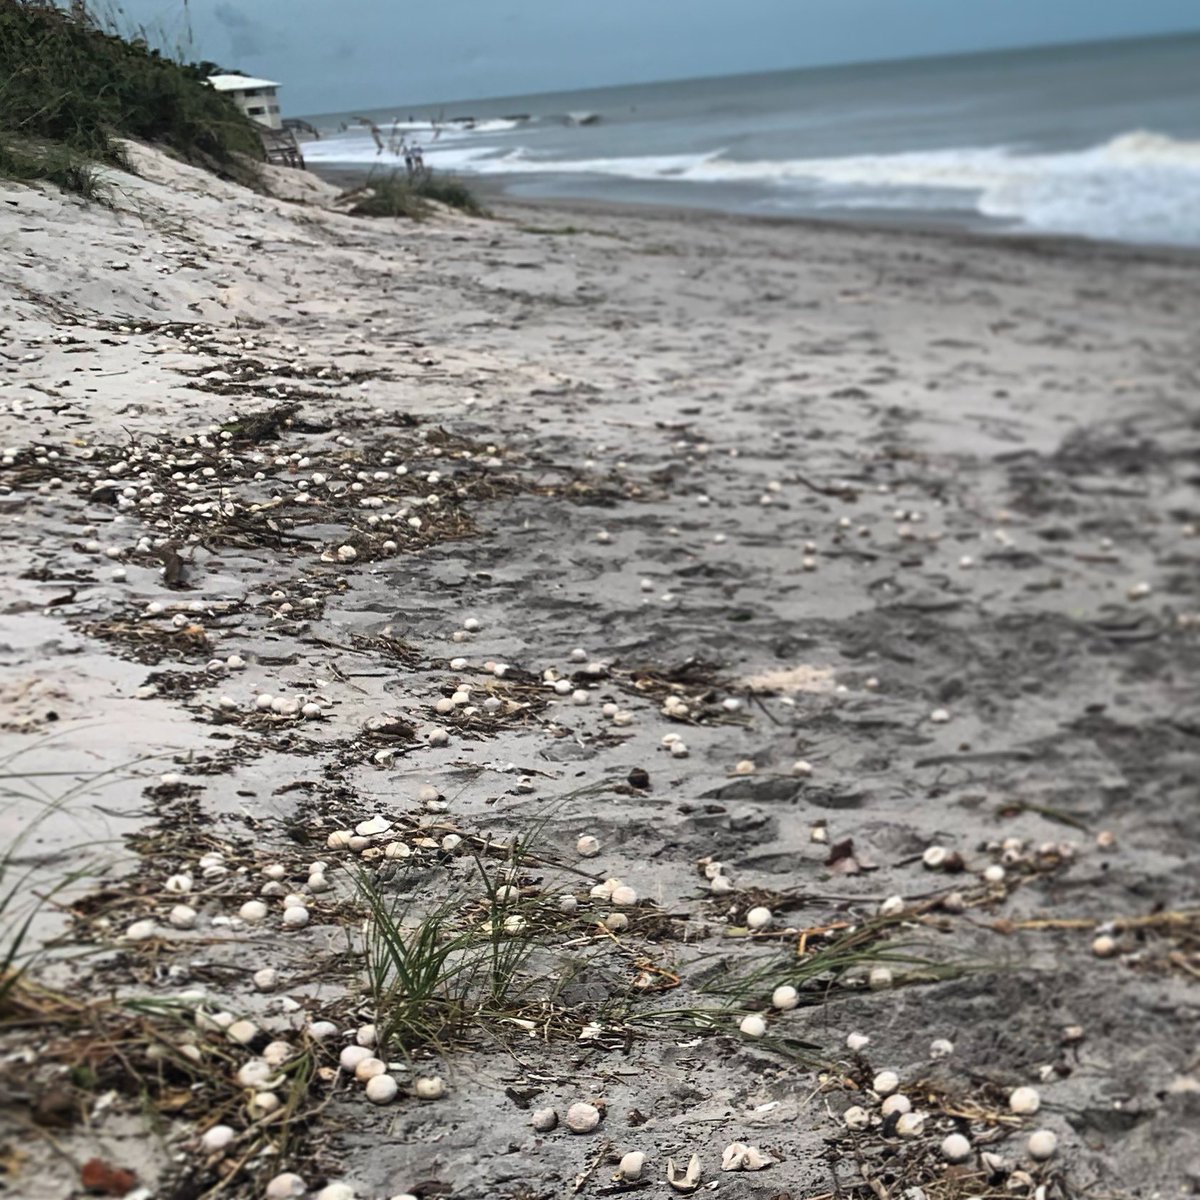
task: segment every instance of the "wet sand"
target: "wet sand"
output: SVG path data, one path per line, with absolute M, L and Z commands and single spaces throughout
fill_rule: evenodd
M 332 190 L 312 180 L 305 204 L 253 196 L 152 155 L 110 211 L 23 189 L 0 190 L 4 564 L 2 733 L 9 771 L 61 771 L 40 783 L 64 801 L 19 849 L 42 890 L 81 864 L 92 872 L 63 895 L 76 909 L 39 916 L 39 933 L 69 932 L 72 958 L 40 969 L 79 996 L 208 994 L 212 1008 L 256 1021 L 255 1049 L 323 1017 L 350 1031 L 376 1015 L 361 991 L 359 869 L 389 895 L 450 902 L 467 926 L 488 918 L 472 847 L 498 871 L 514 838 L 533 843 L 513 880 L 538 936 L 523 967 L 528 1007 L 396 1072 L 404 1095 L 375 1109 L 351 1080 L 317 1078 L 296 1166 L 313 1186 L 343 1178 L 362 1196 L 605 1196 L 620 1153 L 644 1150 L 651 1195 L 669 1195 L 664 1162 L 696 1154 L 726 1196 L 925 1195 L 1179 1195 L 1200 1187 L 1196 778 L 1200 759 L 1199 265 L 1189 254 L 574 206 L 496 204 L 496 221 L 365 222 L 328 209 Z M 134 1168 L 159 1196 L 205 1195 L 227 1169 L 188 1140 L 210 1120 L 185 1107 L 148 1143 L 135 1100 L 123 1093 L 94 1120 L 40 1137 L 39 1104 L 64 1078 L 54 1055 L 22 1060 L 38 1032 L 0 1036 L 0 1142 L 30 1154 L 0 1176 L 18 1196 L 68 1197 L 88 1156 Z M 874 960 L 806 975 L 799 1009 L 770 1016 L 764 1040 L 739 1035 L 741 1013 L 769 1009 L 770 987 L 730 1002 L 719 988 L 768 959 L 776 977 L 856 927 L 873 931 Z M 236 919 L 276 863 L 297 892 L 314 858 L 329 864 L 304 928 L 285 930 L 279 896 L 262 926 Z M 929 1128 L 906 1140 L 887 1121 L 849 1132 L 840 1117 L 892 1069 Z M 589 1135 L 531 1130 L 533 1109 L 603 1100 L 604 1121 Z M 173 929 L 168 875 L 194 873 L 195 928 Z M 362 855 L 325 839 L 379 814 L 394 826 Z M 776 1161 L 761 1172 L 721 1173 L 721 1150 L 740 1140 Z M 937 1148 L 956 1129 L 975 1143 L 970 1165 L 946 1169 Z M 256 1197 L 270 1173 L 258 1156 L 221 1193 Z M 1041 1089 L 1038 1117 L 1012 1118 L 1004 1098 L 1019 1084 Z M 236 1091 L 209 1109 L 258 1145 Z M 37 804 L 0 805 L 5 837 L 31 827 Z M 412 1099 L 409 1080 L 436 1071 L 449 1083 L 443 1100 Z M 1056 1157 L 1033 1164 L 1025 1140 L 1035 1127 L 1058 1134 Z M 637 891 L 632 906 L 588 894 L 612 877 Z M 962 858 L 958 874 L 923 865 L 930 845 Z M 649 1013 L 719 1011 L 711 1030 Z M 730 891 L 714 894 L 703 860 L 721 862 Z M 312 1055 L 332 1076 L 344 1037 Z M 413 853 L 397 865 L 381 851 L 398 833 Z M 771 929 L 750 936 L 747 912 L 770 908 Z M 269 964 L 282 982 L 257 993 L 250 976 Z M 228 868 L 205 879 L 198 859 L 216 850 Z M 892 987 L 866 986 L 889 954 Z M 470 702 L 437 712 L 466 683 Z M 123 939 L 143 919 L 154 936 Z

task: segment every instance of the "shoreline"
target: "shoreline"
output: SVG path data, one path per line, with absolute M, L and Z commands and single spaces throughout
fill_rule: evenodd
M 264 197 L 134 145 L 138 176 L 110 175 L 112 207 L 89 207 L 54 190 L 1 185 L 0 324 L 10 331 L 0 373 L 0 497 L 6 602 L 0 615 L 0 711 L 5 755 L 63 804 L 19 797 L 0 812 L 41 936 L 55 941 L 12 1027 L 0 1020 L 0 1152 L 19 1137 L 27 1159 L 0 1158 L 0 1180 L 31 1200 L 65 1200 L 95 1157 L 158 1194 L 259 1200 L 278 1171 L 299 1172 L 309 1197 L 340 1181 L 357 1197 L 606 1195 L 623 1155 L 643 1152 L 654 1187 L 693 1155 L 729 1200 L 885 1190 L 1037 1200 L 1041 1188 L 1177 1195 L 1192 1185 L 1200 1140 L 1185 1116 L 1199 1082 L 1192 1044 L 1200 943 L 1194 790 L 1200 669 L 1200 436 L 1193 415 L 1200 256 L 1059 239 L 1031 241 L 608 205 L 504 202 L 495 222 L 440 209 L 426 222 L 347 217 L 318 177 L 272 168 Z M 420 1003 L 388 973 L 384 911 L 433 975 Z M 368 1092 L 356 1064 L 373 1048 L 396 1089 Z M 881 1101 L 895 1089 L 925 1121 L 907 1137 Z M 722 1171 L 733 1144 L 755 1147 L 762 1171 Z M 432 952 L 446 946 L 473 967 L 468 985 Z M 1012 1112 L 1016 1087 L 1039 1090 L 1041 1112 Z M 971 1158 L 947 1163 L 948 1135 L 967 1136 Z M 1036 1130 L 1056 1135 L 1049 1159 L 1029 1153 Z M 50 1113 L 54 1144 L 27 1136 Z
M 1046 233 L 1000 228 L 970 228 L 965 221 L 924 219 L 911 210 L 911 214 L 888 219 L 882 215 L 830 217 L 807 215 L 760 215 L 699 206 L 579 197 L 546 197 L 514 196 L 489 176 L 437 171 L 442 176 L 458 179 L 474 191 L 484 204 L 517 211 L 558 211 L 571 214 L 633 215 L 683 221 L 704 219 L 753 225 L 797 227 L 802 229 L 908 235 L 954 240 L 970 245 L 982 244 L 999 245 L 1036 253 L 1110 254 L 1115 258 L 1175 259 L 1200 263 L 1200 247 L 1170 243 L 1131 242 L 1072 234 Z M 346 191 L 366 185 L 374 169 L 318 163 L 307 168 L 312 174 Z M 989 219 L 980 215 L 977 220 L 982 227 Z

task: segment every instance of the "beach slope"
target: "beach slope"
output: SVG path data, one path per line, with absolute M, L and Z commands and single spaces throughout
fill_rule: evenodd
M 155 1057 L 125 1024 L 120 1042 L 77 1039 L 128 1016 L 110 1008 L 0 1026 L 0 1152 L 0 1178 L 23 1197 L 72 1195 L 81 1162 L 95 1155 L 167 1195 L 255 1196 L 285 1166 L 315 1187 L 342 1178 L 362 1196 L 606 1196 L 620 1155 L 642 1150 L 655 1195 L 694 1152 L 723 1195 L 1033 1195 L 1037 1187 L 1175 1196 L 1196 1185 L 1197 769 L 1200 764 L 1200 430 L 1196 405 L 1200 261 L 1183 253 L 745 220 L 645 210 L 500 205 L 495 219 L 359 220 L 336 208 L 333 187 L 296 173 L 284 199 L 256 195 L 137 147 L 138 176 L 112 174 L 107 208 L 29 187 L 0 186 L 1 723 L 7 775 L 38 782 L 0 807 L 0 828 L 38 895 L 83 871 L 36 919 L 38 937 L 69 936 L 71 955 L 33 967 L 46 986 L 90 1003 L 177 998 Z M 510 965 L 417 1012 L 371 974 L 361 931 L 372 899 L 457 947 L 513 947 Z M 358 1028 L 388 1028 L 399 1098 L 377 1108 L 338 1059 Z M 293 1064 L 287 1144 L 238 1067 L 282 1040 Z M 532 1112 L 582 1102 L 603 1116 L 595 1132 L 534 1131 Z M 926 1128 L 899 1138 L 882 1071 L 892 1071 Z M 734 1141 L 756 1146 L 771 1166 L 722 1175 L 722 1152 Z M 972 1140 L 968 1162 L 948 1168 L 939 1146 L 954 1131 Z M 1055 1156 L 1035 1161 L 1026 1138 L 1041 1127 L 1058 1136 Z M 1037 1116 L 1008 1110 L 1016 1086 L 1041 1090 Z M 795 983 L 799 1008 L 771 1008 L 772 991 Z M 237 1141 L 194 1142 L 215 1119 Z M 147 1108 L 159 1112 L 163 1141 L 144 1137 Z

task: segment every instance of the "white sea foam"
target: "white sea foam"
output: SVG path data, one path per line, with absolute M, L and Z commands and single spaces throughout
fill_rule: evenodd
M 638 180 L 685 180 L 699 178 L 695 173 L 717 157 L 711 154 L 639 156 L 570 160 L 549 160 L 533 157 L 522 147 L 507 152 L 478 160 L 479 169 L 496 174 L 585 174 L 606 175 Z
M 481 120 L 470 126 L 464 128 L 475 134 L 491 134 L 508 131 L 522 127 L 529 123 L 523 120 L 507 118 Z
M 1012 148 L 965 149 L 757 164 L 709 161 L 690 175 L 696 180 L 769 179 L 782 183 L 807 181 L 838 194 L 836 204 L 851 206 L 892 206 L 893 198 L 906 207 L 920 205 L 923 191 L 934 204 L 945 205 L 947 193 L 956 193 L 985 216 L 1011 221 L 1027 229 L 1133 240 L 1200 243 L 1200 144 L 1146 132 L 1127 133 L 1091 149 L 1050 154 L 1023 154 Z M 846 195 L 853 188 L 861 189 L 858 195 Z
M 867 156 L 749 162 L 732 160 L 719 153 L 688 160 L 647 158 L 555 163 L 553 170 L 623 175 L 633 179 L 671 179 L 699 183 L 758 183 L 790 190 L 804 186 L 816 193 L 806 198 L 813 207 L 945 208 L 952 201 L 1029 230 L 1143 241 L 1167 241 L 1200 244 L 1200 144 L 1145 131 L 1123 134 L 1101 145 L 1080 151 L 1028 154 L 1009 147 L 967 148 Z M 483 171 L 546 170 L 544 165 L 511 155 L 481 162 Z M 786 209 L 787 196 L 780 196 L 772 208 Z
M 876 155 L 752 161 L 733 160 L 722 150 L 698 154 L 566 159 L 541 159 L 525 147 L 467 146 L 471 134 L 456 132 L 426 146 L 427 162 L 444 169 L 495 175 L 551 174 L 592 175 L 677 183 L 758 185 L 772 192 L 763 207 L 777 212 L 827 208 L 880 208 L 939 209 L 960 205 L 1021 228 L 1127 240 L 1200 243 L 1200 144 L 1149 131 L 1134 131 L 1088 149 L 1050 153 L 1024 153 L 1017 146 L 969 147 Z M 373 161 L 378 157 L 372 140 L 344 137 L 305 148 L 310 158 L 342 162 Z M 328 152 L 311 153 L 319 145 Z
M 397 121 L 377 124 L 378 134 L 383 143 L 382 149 L 370 127 L 353 125 L 345 131 L 329 134 L 319 140 L 304 143 L 305 160 L 335 164 L 358 165 L 394 159 L 402 139 L 412 145 L 421 146 L 426 153 L 433 149 L 459 145 L 473 138 L 510 132 L 529 123 L 522 120 L 507 118 L 480 121 L 471 126 L 459 122 Z

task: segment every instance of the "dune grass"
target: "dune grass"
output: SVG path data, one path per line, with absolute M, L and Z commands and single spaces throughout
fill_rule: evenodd
M 258 180 L 254 162 L 263 158 L 262 142 L 254 125 L 228 97 L 213 90 L 205 81 L 214 64 L 181 64 L 151 47 L 143 36 L 126 37 L 105 29 L 83 1 L 62 9 L 45 0 L 0 0 L 0 175 L 23 180 L 46 180 L 88 198 L 97 196 L 97 163 L 128 169 L 119 139 L 133 139 L 160 145 L 190 163 L 253 186 Z
M 700 986 L 703 995 L 718 996 L 740 1005 L 766 1004 L 776 987 L 791 986 L 797 989 L 801 1006 L 824 1003 L 833 989 L 875 967 L 898 968 L 908 980 L 924 983 L 957 976 L 966 969 L 965 964 L 941 962 L 917 952 L 917 948 L 907 940 L 892 941 L 892 934 L 906 931 L 905 917 L 874 917 L 840 932 L 830 941 L 797 958 L 788 946 L 784 951 L 755 957 L 735 970 L 721 972 Z
M 61 949 L 58 935 L 44 942 L 35 937 L 37 920 L 59 905 L 66 893 L 82 880 L 93 876 L 104 866 L 94 839 L 76 847 L 63 846 L 52 852 L 75 864 L 53 877 L 46 866 L 45 840 L 53 831 L 47 828 L 49 822 L 70 820 L 72 806 L 94 800 L 103 788 L 121 782 L 141 759 L 100 771 L 49 770 L 30 764 L 25 755 L 45 753 L 56 746 L 55 734 L 19 746 L 0 757 L 0 927 L 0 1016 L 46 954 Z
M 474 216 L 489 215 L 468 186 L 456 177 L 436 173 L 427 168 L 410 173 L 400 170 L 374 174 L 368 179 L 362 195 L 349 210 L 352 215 L 370 217 L 400 217 L 421 221 L 432 213 L 430 202 L 445 205 Z
M 358 878 L 359 892 L 368 910 L 365 943 L 367 990 L 374 1004 L 380 1044 L 398 1053 L 446 1046 L 499 1019 L 506 1019 L 521 1010 L 527 984 L 521 972 L 538 942 L 523 912 L 530 903 L 505 898 L 506 883 L 495 881 L 479 859 L 475 859 L 486 898 L 471 912 L 471 899 L 463 893 L 454 894 L 430 909 L 417 894 L 402 890 L 401 898 L 385 896 L 364 874 Z
M 833 931 L 831 938 L 797 955 L 792 941 L 758 954 L 756 944 L 695 956 L 684 967 L 660 959 L 666 943 L 652 947 L 635 934 L 616 938 L 603 926 L 603 906 L 564 912 L 556 892 L 519 882 L 543 860 L 531 853 L 528 842 L 516 842 L 502 867 L 474 857 L 474 877 L 433 904 L 416 868 L 407 860 L 395 893 L 385 893 L 365 872 L 357 874 L 358 893 L 365 906 L 365 991 L 372 1004 L 380 1045 L 393 1053 L 445 1052 L 485 1039 L 501 1042 L 518 1032 L 546 1040 L 694 1035 L 740 1038 L 740 1021 L 753 1012 L 772 1018 L 762 1048 L 810 1065 L 826 1065 L 830 1056 L 809 1039 L 809 1026 L 772 1009 L 772 993 L 783 984 L 796 988 L 796 1007 L 820 1006 L 863 991 L 874 968 L 897 970 L 886 986 L 926 985 L 959 976 L 979 965 L 944 961 L 928 955 L 903 918 L 875 918 Z M 607 996 L 570 1000 L 572 978 L 592 971 L 606 979 Z M 629 909 L 636 923 L 654 909 Z
M 54 183 L 64 191 L 76 194 L 88 201 L 102 201 L 106 194 L 100 169 L 94 161 L 60 144 L 8 139 L 0 132 L 0 177 L 32 182 L 39 181 Z
M 75 881 L 78 875 L 69 874 L 40 895 L 35 889 L 36 866 L 27 861 L 24 851 L 44 822 L 67 802 L 62 798 L 42 800 L 37 776 L 4 770 L 13 762 L 14 754 L 0 763 L 0 820 L 16 817 L 17 834 L 0 847 L 0 1017 L 4 1012 L 7 1001 L 21 984 L 27 972 L 36 960 L 41 948 L 30 944 L 34 922 L 53 893 Z M 30 818 L 27 814 L 31 798 L 40 806 Z
M 419 197 L 445 205 L 476 216 L 488 216 L 486 211 L 470 188 L 460 178 L 435 172 L 427 169 L 416 173 L 411 181 L 411 185 Z

